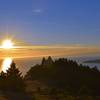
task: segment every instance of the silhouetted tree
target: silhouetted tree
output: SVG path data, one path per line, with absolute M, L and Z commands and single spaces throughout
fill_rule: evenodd
M 41 65 L 44 66 L 46 64 L 46 60 L 45 57 L 43 57 Z
M 46 60 L 45 57 L 43 57 L 41 65 L 44 67 L 46 67 L 52 64 L 53 64 L 53 60 L 52 59 L 50 55 Z
M 7 71 L 6 79 L 7 85 L 6 86 L 7 90 L 16 91 L 23 91 L 24 90 L 24 86 L 23 77 L 22 77 L 20 72 L 19 71 L 17 67 L 16 69 L 16 66 L 14 62 L 13 63 L 12 61 L 11 66 Z
M 48 65 L 53 64 L 53 61 L 50 55 L 47 60 L 47 63 Z
M 5 83 L 6 79 L 6 73 L 3 72 L 3 70 L 0 74 L 0 89 L 4 90 L 5 89 L 6 81 Z

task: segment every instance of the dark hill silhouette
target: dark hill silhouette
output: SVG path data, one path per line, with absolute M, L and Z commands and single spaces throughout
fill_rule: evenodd
M 92 68 L 88 67 L 90 66 L 85 66 L 81 64 L 80 65 L 75 61 L 69 60 L 65 58 L 61 58 L 54 61 L 53 61 L 51 57 L 50 57 L 46 60 L 44 57 L 41 64 L 40 65 L 36 65 L 34 66 L 28 71 L 26 76 L 25 77 L 26 80 L 31 80 L 36 81 L 34 80 L 41 82 L 45 84 L 49 87 L 51 88 L 55 88 L 57 90 L 61 90 L 70 94 L 73 95 L 87 94 L 88 95 L 100 95 L 100 73 L 99 71 L 96 67 Z M 48 61 L 49 59 L 50 60 L 49 62 L 51 63 L 48 63 Z M 52 60 L 52 64 L 51 62 Z

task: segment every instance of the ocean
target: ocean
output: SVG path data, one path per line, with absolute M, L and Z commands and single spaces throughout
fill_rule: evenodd
M 5 58 L 0 60 L 0 64 L 1 68 L 0 66 L 1 71 L 5 71 L 6 73 L 6 71 L 10 66 L 10 64 L 12 60 L 16 63 L 16 67 L 20 70 L 21 73 L 22 71 L 22 75 L 25 75 L 31 67 L 32 67 L 36 64 L 40 64 L 43 57 L 38 57 L 24 58 L 15 58 L 7 57 Z M 52 56 L 53 60 L 60 58 L 64 58 L 62 57 L 66 58 L 71 59 L 79 63 L 80 64 L 87 65 L 91 67 L 91 68 L 95 66 L 97 66 L 97 67 L 100 71 L 100 64 L 94 63 L 84 63 L 84 61 L 98 59 L 100 58 L 100 56 L 74 56 L 70 57 L 66 56 L 56 56 L 58 57 L 53 57 Z

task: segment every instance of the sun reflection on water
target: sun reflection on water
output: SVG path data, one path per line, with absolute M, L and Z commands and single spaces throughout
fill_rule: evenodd
M 1 71 L 5 72 L 9 69 L 12 62 L 12 58 L 8 57 L 4 59 L 2 64 Z

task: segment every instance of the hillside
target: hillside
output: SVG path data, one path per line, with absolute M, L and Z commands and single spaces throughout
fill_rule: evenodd
M 89 66 L 78 65 L 77 62 L 70 60 L 69 60 L 65 58 L 61 58 L 54 61 L 53 61 L 51 57 L 50 57 L 47 59 L 43 58 L 42 63 L 40 65 L 36 65 L 34 66 L 28 71 L 26 77 L 25 75 L 25 80 L 27 81 L 31 80 L 32 81 L 37 81 L 45 85 L 50 89 L 57 92 L 57 91 L 61 91 L 65 93 L 73 95 L 77 95 L 82 94 L 99 96 L 100 94 L 99 89 L 100 91 L 100 74 L 99 70 L 95 67 L 94 68 L 90 68 Z M 39 86 L 41 87 L 37 86 L 41 89 L 43 87 Z

